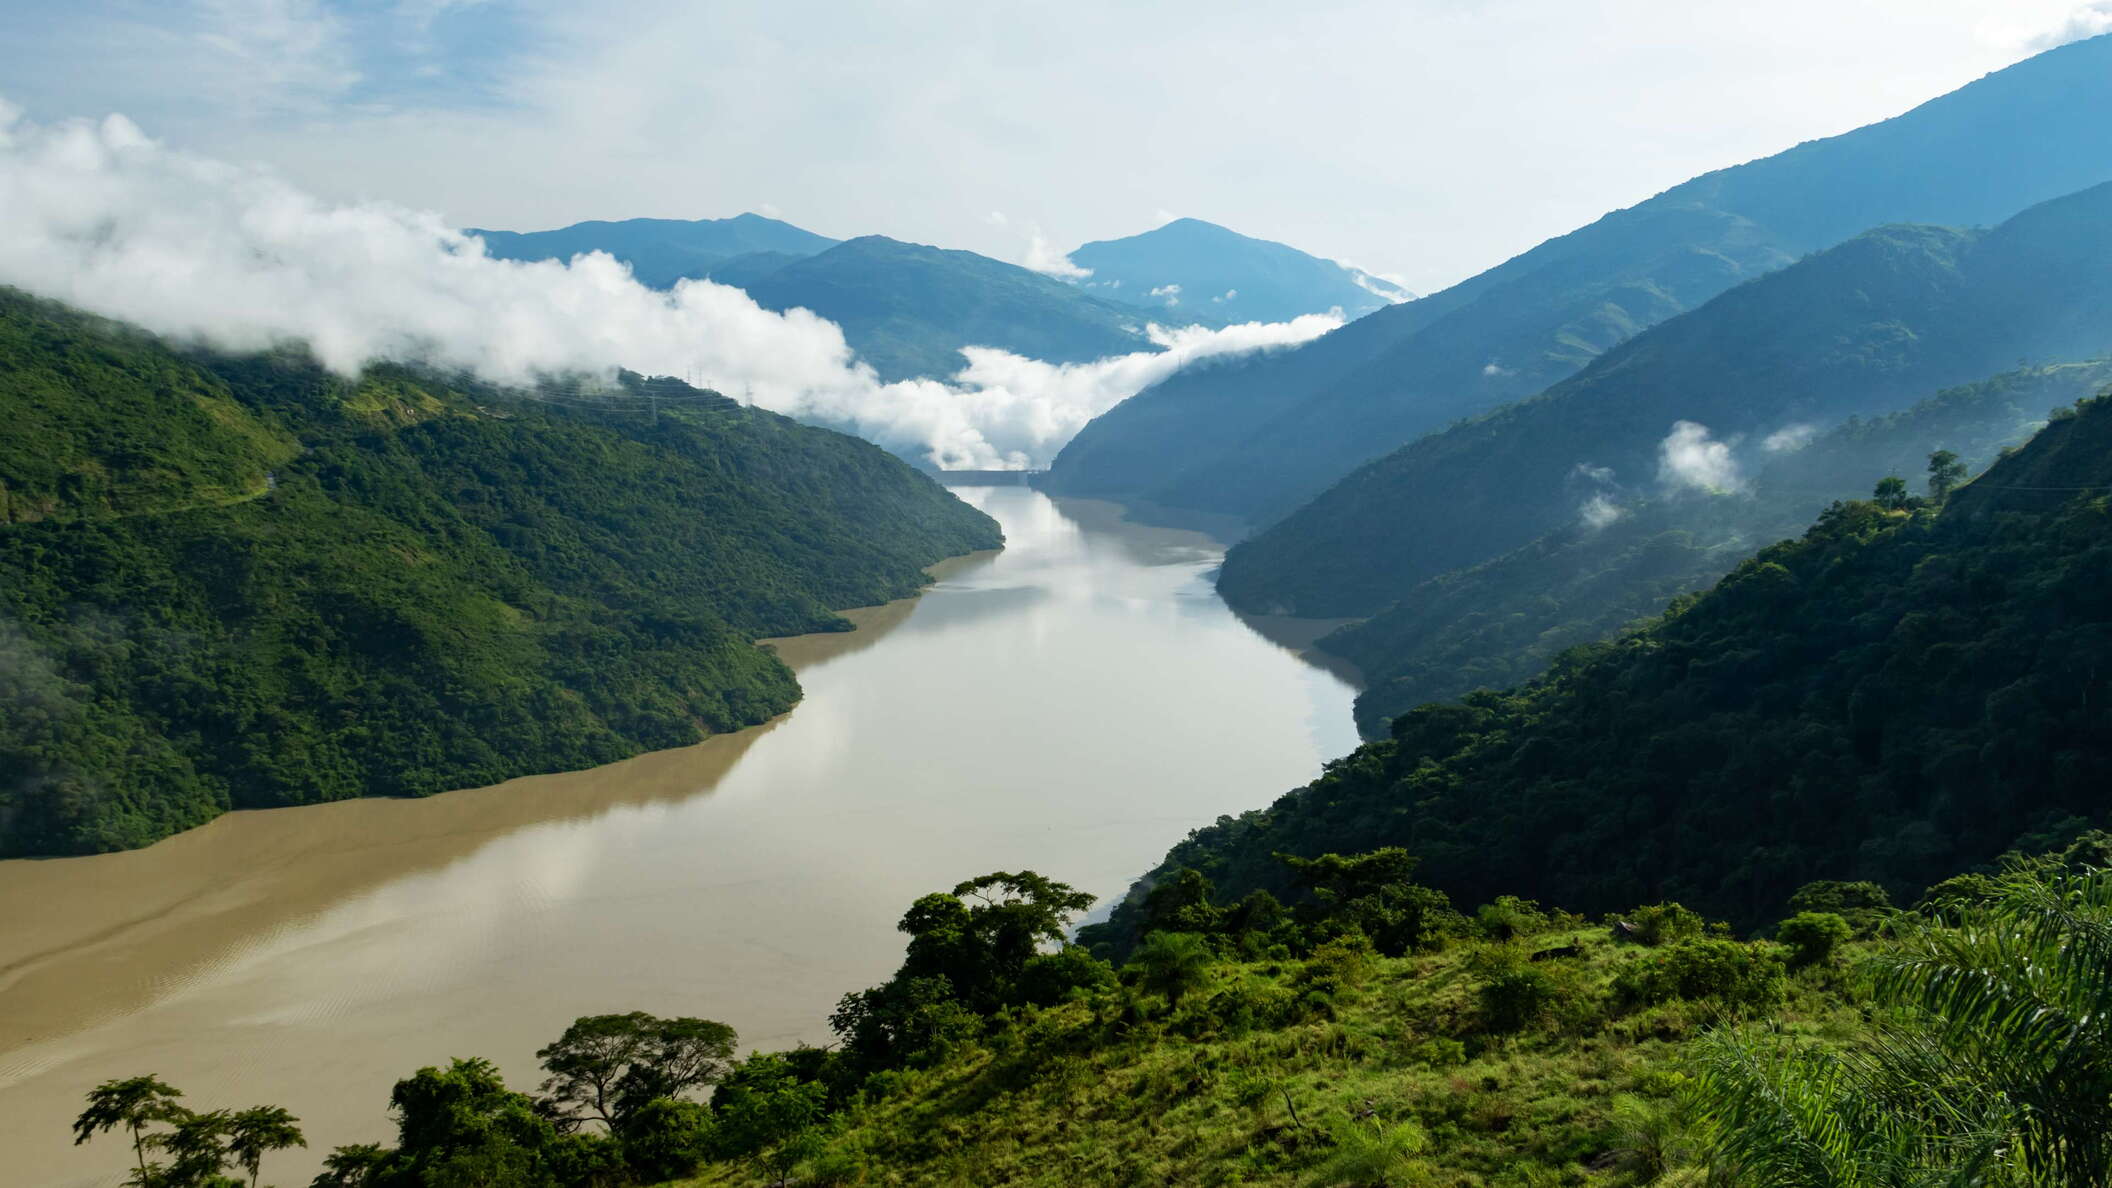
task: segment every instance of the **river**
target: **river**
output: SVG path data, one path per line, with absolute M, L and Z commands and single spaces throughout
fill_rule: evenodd
M 536 1087 L 535 1051 L 581 1014 L 637 1010 L 718 1018 L 739 1028 L 744 1049 L 827 1041 L 826 1015 L 843 993 L 882 981 L 901 958 L 895 920 L 916 896 L 992 870 L 1028 868 L 1113 897 L 1193 827 L 1270 801 L 1355 745 L 1349 683 L 1290 650 L 1310 635 L 1285 624 L 1275 644 L 1226 609 L 1207 580 L 1222 547 L 1199 533 L 1131 525 L 1109 504 L 1054 500 L 1026 487 L 959 489 L 1004 525 L 1007 549 L 945 563 L 923 597 L 854 613 L 859 631 L 775 642 L 807 694 L 790 714 L 762 727 L 588 771 L 537 777 L 420 800 L 369 800 L 232 815 L 139 852 L 0 864 L 0 1185 L 108 1185 L 121 1179 L 131 1154 L 121 1135 L 74 1148 L 68 1128 L 86 1090 L 105 1078 L 152 1072 L 182 1088 L 195 1108 L 281 1103 L 303 1119 L 312 1148 L 266 1158 L 265 1178 L 287 1188 L 306 1183 L 332 1145 L 393 1139 L 385 1101 L 395 1079 L 453 1056 L 489 1056 L 521 1090 Z

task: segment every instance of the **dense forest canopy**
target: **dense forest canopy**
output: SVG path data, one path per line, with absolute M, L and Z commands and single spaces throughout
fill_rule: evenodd
M 401 368 L 377 367 L 355 382 L 330 376 L 297 351 L 235 357 L 178 352 L 145 336 L 9 292 L 0 296 L 0 406 L 13 430 L 0 439 L 0 703 L 0 854 L 83 852 L 140 845 L 228 810 L 382 794 L 421 794 L 608 761 L 766 720 L 797 700 L 797 682 L 754 638 L 845 627 L 834 611 L 914 593 L 935 560 L 1001 543 L 995 524 L 879 448 L 664 380 L 638 380 L 597 399 L 559 391 L 540 399 Z
M 1230 893 L 1288 887 L 1278 858 L 1396 844 L 1419 856 L 1427 881 L 1463 900 L 1518 893 L 1600 912 L 1645 899 L 1674 898 L 1748 926 L 1802 882 L 1822 878 L 1871 880 L 1899 896 L 2010 848 L 2108 820 L 2112 724 L 2112 397 L 2060 412 L 2031 442 L 1940 503 L 1911 497 L 1903 481 L 1882 482 L 1877 500 L 1834 504 L 1803 537 L 1764 548 L 1702 596 L 1683 599 L 1642 630 L 1564 653 L 1544 678 L 1518 688 L 1425 705 L 1395 719 L 1389 738 L 1364 746 L 1270 808 L 1218 821 L 1175 848 L 1161 872 L 1195 868 Z
M 1894 415 L 1851 419 L 1827 432 L 1792 433 L 1778 452 L 1758 452 L 1756 464 L 1737 489 L 1631 492 L 1581 476 L 1578 497 L 1590 513 L 1504 556 L 1415 584 L 1383 612 L 1324 637 L 1319 646 L 1356 664 L 1367 686 L 1356 702 L 1359 727 L 1370 737 L 1384 737 L 1392 718 L 1425 702 L 1454 699 L 1478 688 L 1508 688 L 1536 677 L 1556 655 L 1657 615 L 1672 598 L 1707 587 L 1765 543 L 1797 534 L 1832 500 L 1867 494 L 1874 475 L 1905 475 L 1925 490 L 1929 456 L 1947 451 L 1958 465 L 1975 472 L 2043 425 L 2050 412 L 2112 385 L 2112 363 L 2094 362 L 2030 367 L 1948 390 Z

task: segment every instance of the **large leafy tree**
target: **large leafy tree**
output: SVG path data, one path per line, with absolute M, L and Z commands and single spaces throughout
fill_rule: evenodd
M 656 1098 L 675 1098 L 688 1091 L 717 1082 L 730 1066 L 737 1041 L 735 1029 L 716 1021 L 688 1017 L 662 1019 L 643 1012 L 590 1016 L 576 1020 L 559 1039 L 536 1053 L 549 1075 L 542 1086 L 558 1117 L 574 1124 L 588 1117 L 597 1120 L 614 1133 L 626 1117 Z

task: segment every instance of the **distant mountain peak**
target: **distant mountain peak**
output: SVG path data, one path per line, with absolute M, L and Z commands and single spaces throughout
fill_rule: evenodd
M 1397 285 L 1335 261 L 1313 256 L 1281 243 L 1255 238 L 1198 218 L 1180 217 L 1128 238 L 1089 242 L 1068 255 L 1073 263 L 1091 273 L 1077 282 L 1096 295 L 1181 320 L 1220 324 L 1247 321 L 1286 321 L 1299 316 L 1337 311 L 1351 319 L 1413 296 Z

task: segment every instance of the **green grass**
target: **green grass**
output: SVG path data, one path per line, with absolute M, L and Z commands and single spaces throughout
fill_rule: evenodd
M 1688 1145 L 1677 1116 L 1684 1044 L 1730 1013 L 1718 1002 L 1680 1000 L 1624 1011 L 1612 986 L 1618 971 L 1652 953 L 1572 917 L 1510 942 L 1459 941 L 1440 953 L 1388 959 L 1323 947 L 1313 960 L 1252 960 L 1219 964 L 1210 985 L 1170 1011 L 1164 1000 L 1121 989 L 1046 1009 L 1025 1009 L 927 1068 L 878 1075 L 840 1120 L 824 1153 L 805 1170 L 806 1182 L 987 1185 L 1622 1184 L 1647 1182 Z M 1558 993 L 1546 1010 L 1513 1035 L 1493 1031 L 1477 994 L 1487 963 L 1571 943 L 1582 955 L 1525 965 L 1548 976 Z M 1861 1026 L 1843 964 L 1791 974 L 1775 1017 L 1786 1031 L 1843 1040 Z M 690 1185 L 743 1185 L 769 1182 L 744 1165 L 719 1164 Z

